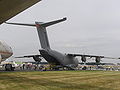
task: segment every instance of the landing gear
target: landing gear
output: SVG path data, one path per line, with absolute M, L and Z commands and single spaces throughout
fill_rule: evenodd
M 8 71 L 14 71 L 15 67 L 14 68 L 12 64 L 5 64 L 5 70 Z
M 83 70 L 87 70 L 87 67 L 85 66 L 81 69 Z

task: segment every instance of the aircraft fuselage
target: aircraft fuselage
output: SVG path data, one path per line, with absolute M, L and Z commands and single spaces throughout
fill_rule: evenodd
M 69 67 L 73 67 L 73 68 L 78 66 L 78 59 L 72 56 L 68 56 L 67 54 L 63 54 L 54 50 L 49 49 L 47 50 L 43 49 L 38 51 L 40 51 L 40 53 L 44 59 L 48 62 L 52 64 L 64 66 Z
M 13 55 L 13 53 L 12 48 L 5 43 L 0 41 L 0 62 L 5 60 L 11 56 Z

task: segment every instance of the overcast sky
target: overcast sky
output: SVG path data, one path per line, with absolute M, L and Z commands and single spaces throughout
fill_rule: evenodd
M 91 54 L 98 55 L 102 55 L 114 57 L 120 57 L 120 4 L 120 0 L 42 0 L 42 1 L 21 13 L 8 21 L 11 22 L 18 22 L 29 23 L 33 23 L 36 21 L 45 22 L 53 20 L 60 19 L 64 17 L 67 17 L 67 21 L 51 26 L 47 29 L 51 47 L 52 48 L 61 52 L 72 53 Z M 36 28 L 32 27 L 13 26 L 13 25 L 2 24 L 0 27 L 0 40 L 4 41 L 8 44 L 13 48 L 14 54 L 15 56 L 22 55 L 35 54 L 39 54 L 38 48 L 39 49 L 41 48 L 37 34 Z M 108 59 L 107 62 L 109 62 Z

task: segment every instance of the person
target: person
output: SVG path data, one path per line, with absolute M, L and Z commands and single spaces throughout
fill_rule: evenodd
M 25 64 L 23 64 L 23 71 L 25 68 Z
M 22 70 L 23 64 L 20 64 L 20 70 Z
M 34 68 L 35 71 L 37 69 L 37 65 L 35 63 Z
M 85 65 L 82 69 L 82 70 L 86 70 L 87 68 Z

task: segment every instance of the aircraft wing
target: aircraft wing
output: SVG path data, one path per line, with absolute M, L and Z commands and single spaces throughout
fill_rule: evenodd
M 41 57 L 43 56 L 39 55 L 26 55 L 27 56 L 14 57 L 17 58 L 31 58 L 31 57 L 37 62 L 41 62 L 42 58 Z
M 68 54 L 66 55 L 75 57 L 80 56 L 82 61 L 85 62 L 86 62 L 86 59 L 89 58 L 95 58 L 95 61 L 99 63 L 101 61 L 101 57 L 102 58 L 115 59 L 120 59 L 120 58 L 107 57 L 104 56 L 94 55 L 81 54 Z
M 16 58 L 26 58 L 37 57 L 43 57 L 40 55 L 27 55 L 23 56 L 15 57 Z
M 91 57 L 89 58 L 96 57 L 104 58 L 113 59 L 120 59 L 120 58 L 107 57 L 103 56 L 96 55 L 92 55 L 82 54 L 68 54 L 66 55 L 77 57 L 75 56 L 79 56 L 83 57 L 81 56 L 87 57 Z
M 26 58 L 37 57 L 43 57 L 40 55 L 25 55 L 27 56 L 23 56 L 15 57 L 16 58 Z
M 38 2 L 42 0 L 0 0 L 0 24 L 1 24 L 14 16 L 28 8 Z

